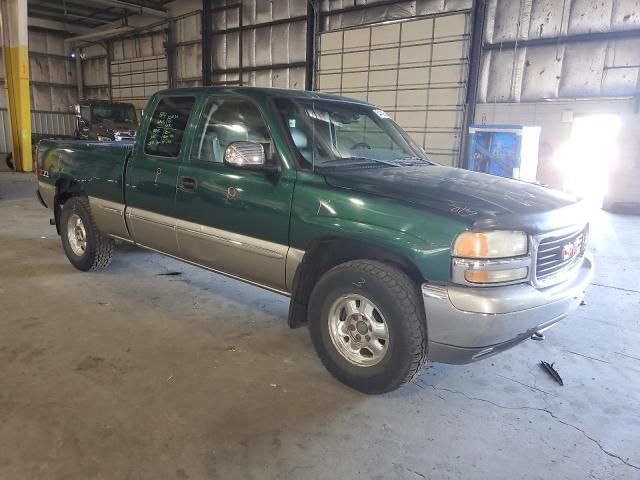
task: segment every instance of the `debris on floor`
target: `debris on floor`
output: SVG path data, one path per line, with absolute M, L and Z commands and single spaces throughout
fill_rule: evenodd
M 177 276 L 182 274 L 182 272 L 178 271 L 171 271 L 167 272 L 158 274 L 160 276 Z
M 541 341 L 545 340 L 545 338 L 544 334 L 538 331 L 537 331 L 532 334 L 531 339 L 537 341 Z
M 541 361 L 540 364 L 551 377 L 558 383 L 562 386 L 564 385 L 563 381 L 556 369 L 554 367 L 554 363 L 549 363 L 545 361 Z

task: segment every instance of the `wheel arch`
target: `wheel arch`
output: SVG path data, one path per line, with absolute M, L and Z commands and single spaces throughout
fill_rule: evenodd
M 54 219 L 57 233 L 60 235 L 61 231 L 60 222 L 62 205 L 70 198 L 76 196 L 86 195 L 80 183 L 68 177 L 64 177 L 56 180 L 55 184 L 54 207 L 53 205 L 54 215 Z
M 329 237 L 314 240 L 309 246 L 294 276 L 291 293 L 291 298 L 288 319 L 288 323 L 291 328 L 295 328 L 307 322 L 307 308 L 310 295 L 316 283 L 321 276 L 335 266 L 353 260 L 377 260 L 394 266 L 404 272 L 418 285 L 423 282 L 424 278 L 417 265 L 405 256 L 388 248 L 359 240 L 337 237 Z

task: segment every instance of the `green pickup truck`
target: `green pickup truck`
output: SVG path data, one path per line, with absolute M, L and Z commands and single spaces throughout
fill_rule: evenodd
M 242 87 L 162 90 L 149 100 L 135 142 L 40 141 L 37 153 L 38 199 L 50 209 L 65 252 L 73 266 L 82 271 L 108 266 L 117 240 L 125 241 L 290 297 L 289 326 L 309 325 L 312 341 L 323 364 L 338 380 L 367 394 L 391 391 L 414 378 L 428 361 L 461 364 L 489 357 L 547 329 L 577 307 L 592 276 L 592 262 L 585 250 L 588 226 L 584 207 L 571 196 L 531 184 L 438 165 L 383 111 L 365 102 L 312 92 Z

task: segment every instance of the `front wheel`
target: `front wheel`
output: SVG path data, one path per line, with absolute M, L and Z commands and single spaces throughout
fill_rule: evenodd
M 69 199 L 63 205 L 60 223 L 63 248 L 71 264 L 80 271 L 87 271 L 108 266 L 111 260 L 114 247 L 114 240 L 102 234 L 97 228 L 91 212 L 88 200 L 84 197 L 77 196 Z
M 410 380 L 420 372 L 426 362 L 427 354 L 427 335 L 424 309 L 417 286 L 406 274 L 394 267 L 378 261 L 356 260 L 336 266 L 321 277 L 311 295 L 309 307 L 309 318 L 312 341 L 321 360 L 332 375 L 345 384 L 364 393 L 376 394 L 392 391 Z

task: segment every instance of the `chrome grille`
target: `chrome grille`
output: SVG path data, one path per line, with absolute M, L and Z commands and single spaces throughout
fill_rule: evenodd
M 580 231 L 566 234 L 551 236 L 542 239 L 538 245 L 536 263 L 536 280 L 542 280 L 548 278 L 569 268 L 581 259 L 584 253 L 586 244 L 586 229 Z M 563 259 L 563 249 L 567 246 L 573 244 L 577 253 L 566 259 Z

